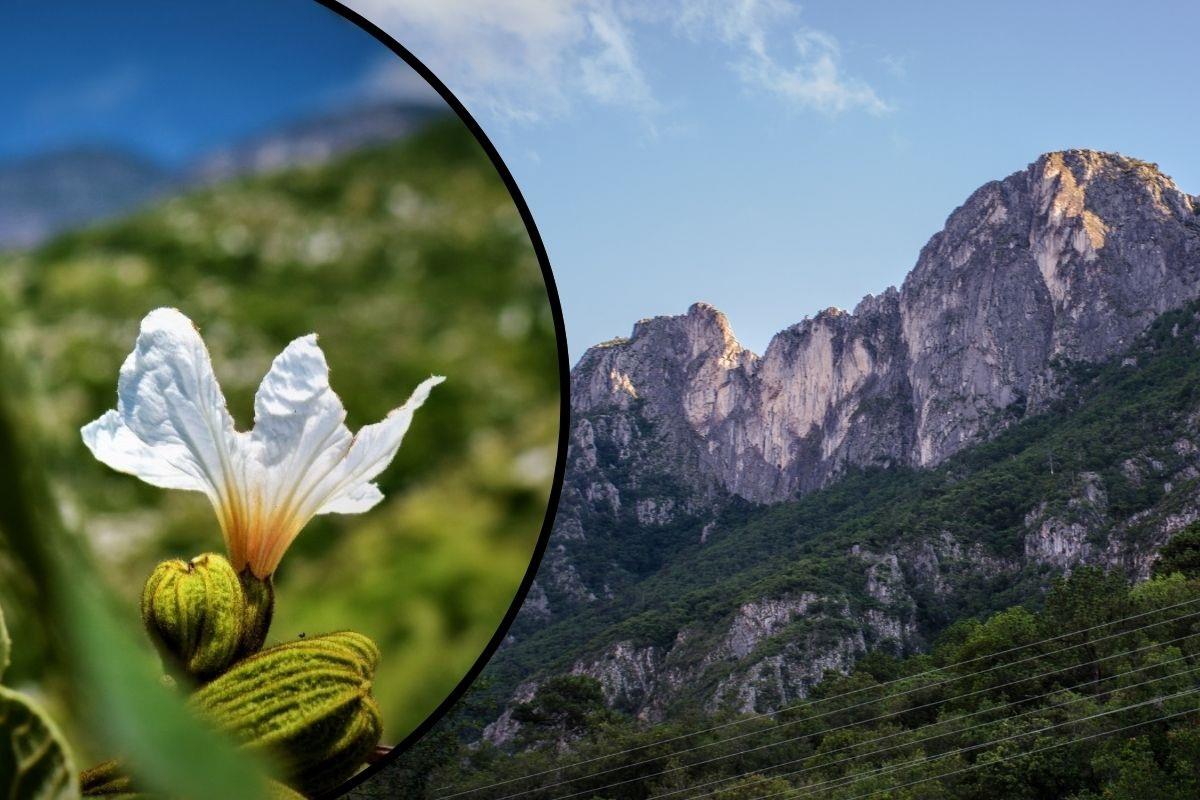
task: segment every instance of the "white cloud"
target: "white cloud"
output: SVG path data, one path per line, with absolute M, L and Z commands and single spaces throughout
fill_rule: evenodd
M 772 93 L 799 107 L 834 114 L 860 109 L 876 115 L 891 109 L 865 81 L 845 75 L 840 45 L 832 34 L 801 25 L 799 6 L 785 0 L 741 0 L 735 3 L 716 0 L 680 0 L 682 11 L 678 18 L 678 27 L 697 42 L 716 40 L 732 50 L 732 68 L 747 85 Z
M 880 114 L 889 108 L 869 84 L 846 73 L 838 42 L 831 34 L 801 25 L 799 8 L 789 0 L 664 0 L 652 4 L 639 0 L 352 0 L 348 4 L 385 29 L 423 60 L 474 111 L 513 121 L 533 121 L 563 115 L 582 102 L 624 107 L 649 116 L 660 108 L 653 85 L 646 75 L 638 48 L 666 36 L 722 49 L 732 71 L 749 87 L 771 93 L 799 108 L 834 114 L 856 109 Z
M 880 62 L 894 78 L 900 79 L 904 79 L 908 77 L 908 58 L 904 56 L 897 56 L 888 54 L 881 57 Z
M 582 84 L 585 91 L 596 100 L 614 104 L 625 104 L 645 110 L 653 108 L 655 104 L 649 87 L 638 65 L 627 31 L 610 5 L 592 7 L 587 13 L 587 21 L 596 45 L 594 52 L 583 54 L 580 61 Z
M 840 65 L 840 53 L 836 40 L 824 33 L 805 31 L 796 35 L 795 49 L 799 57 L 792 63 L 781 63 L 770 57 L 756 57 L 739 65 L 739 73 L 746 80 L 794 102 L 800 106 L 834 114 L 858 108 L 877 115 L 891 109 L 866 82 L 845 76 Z
M 645 107 L 651 97 L 623 24 L 610 3 L 593 0 L 353 0 L 348 4 L 389 32 L 425 62 L 468 106 L 510 119 L 531 121 L 566 112 L 580 94 L 595 101 Z

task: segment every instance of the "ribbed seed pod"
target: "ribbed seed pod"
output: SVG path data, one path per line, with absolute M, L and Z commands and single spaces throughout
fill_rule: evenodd
M 382 732 L 382 717 L 374 699 L 369 695 L 363 698 L 355 713 L 340 725 L 341 737 L 322 761 L 302 765 L 295 773 L 293 783 L 309 794 L 321 794 L 335 788 L 356 772 L 363 764 L 379 742 Z
M 144 624 L 159 649 L 183 670 L 203 682 L 221 673 L 237 658 L 242 641 L 245 598 L 237 574 L 225 558 L 215 554 L 204 554 L 189 561 L 173 560 L 160 563 L 145 584 L 141 607 Z
M 356 771 L 379 740 L 382 728 L 379 711 L 369 691 L 380 652 L 370 639 L 351 631 L 294 641 L 264 650 L 237 663 L 229 671 L 197 691 L 190 699 L 197 709 L 250 748 L 266 750 L 285 772 L 291 784 L 305 794 L 316 794 L 337 786 Z
M 109 760 L 80 773 L 80 788 L 83 797 L 95 797 L 107 800 L 152 800 L 159 796 L 139 792 L 134 788 L 132 780 L 125 774 L 122 765 L 117 760 Z M 304 796 L 289 787 L 276 781 L 267 781 L 266 800 L 305 800 Z
M 116 760 L 109 760 L 96 765 L 80 773 L 80 786 L 83 796 L 87 797 L 118 796 L 135 794 L 132 781 L 125 772 L 121 764 Z
M 315 638 L 318 640 L 343 647 L 351 651 L 357 655 L 364 670 L 364 675 L 372 679 L 381 655 L 376 644 L 367 636 L 351 631 L 340 631 Z

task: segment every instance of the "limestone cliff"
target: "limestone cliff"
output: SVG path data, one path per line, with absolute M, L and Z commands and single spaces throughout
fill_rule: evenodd
M 871 649 L 913 653 L 956 616 L 1026 599 L 1063 571 L 1093 563 L 1145 578 L 1157 548 L 1200 517 L 1200 405 L 1173 412 L 1143 441 L 1125 442 L 1118 462 L 1063 469 L 1064 452 L 1044 465 L 1056 486 L 1020 505 L 1000 547 L 985 524 L 952 533 L 919 519 L 905 530 L 873 530 L 871 537 L 820 546 L 824 520 L 747 528 L 738 521 L 772 513 L 770 505 L 828 487 L 854 467 L 905 467 L 917 476 L 1051 408 L 1094 366 L 1136 376 L 1140 357 L 1164 363 L 1161 347 L 1183 347 L 1185 365 L 1200 347 L 1200 311 L 1169 312 L 1200 300 L 1200 199 L 1184 194 L 1152 164 L 1089 150 L 1045 154 L 1024 170 L 976 190 L 929 241 L 901 286 L 864 299 L 852 312 L 829 308 L 777 334 L 760 357 L 740 345 L 722 313 L 700 302 L 681 315 L 642 320 L 629 336 L 588 349 L 572 373 L 572 425 L 565 485 L 550 547 L 501 665 L 523 663 L 522 681 L 534 664 L 520 661 L 584 618 L 603 616 L 603 635 L 577 646 L 557 668 L 596 677 L 611 705 L 650 720 L 668 718 L 679 708 L 771 710 L 805 695 L 827 670 L 844 671 Z M 740 557 L 747 546 L 774 553 L 803 553 L 812 541 L 812 560 L 763 563 Z M 632 613 L 644 591 L 675 605 L 666 615 L 657 605 Z M 726 594 L 704 594 L 715 583 L 730 587 Z M 757 530 L 757 545 L 733 540 Z M 997 482 L 984 493 L 1002 495 L 1007 485 Z M 488 736 L 506 741 L 498 726 Z
M 740 346 L 722 313 L 700 302 L 681 315 L 637 322 L 631 336 L 588 349 L 572 373 L 571 457 L 556 535 L 541 581 L 560 588 L 559 597 L 592 598 L 605 591 L 574 572 L 568 553 L 597 527 L 620 527 L 627 536 L 666 525 L 682 516 L 701 517 L 728 496 L 768 504 L 826 485 L 850 466 L 932 466 L 1045 406 L 1060 390 L 1062 364 L 1102 360 L 1122 351 L 1155 317 L 1200 295 L 1200 201 L 1184 193 L 1152 164 L 1108 153 L 1074 150 L 1046 154 L 1025 169 L 977 189 L 928 242 L 902 286 L 865 299 L 851 312 L 830 308 L 777 334 L 760 357 Z

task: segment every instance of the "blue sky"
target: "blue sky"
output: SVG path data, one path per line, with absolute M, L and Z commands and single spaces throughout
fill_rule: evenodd
M 0 12 L 0 101 L 5 123 L 0 126 L 0 158 L 12 158 L 59 147 L 101 143 L 128 147 L 168 163 L 177 163 L 212 147 L 299 116 L 351 103 L 388 88 L 379 86 L 377 76 L 397 59 L 367 33 L 317 4 L 294 0 L 206 0 L 202 2 L 134 0 L 56 0 L 52 3 L 6 0 Z M 391 89 L 420 91 L 415 74 L 391 74 Z
M 774 0 L 352 0 L 351 4 L 411 48 L 461 96 L 495 142 L 522 186 L 551 254 L 575 358 L 593 342 L 628 333 L 638 317 L 680 312 L 697 299 L 725 309 L 743 342 L 760 351 L 774 332 L 829 305 L 845 307 L 904 278 L 924 243 L 977 185 L 1020 169 L 1044 151 L 1074 146 L 1113 150 L 1158 162 L 1187 192 L 1200 193 L 1196 41 L 1200 10 L 1184 2 L 1079 2 L 811 2 Z M 175 163 L 222 142 L 304 113 L 372 97 L 421 93 L 410 71 L 354 26 L 305 0 L 56 2 L 8 1 L 0 12 L 0 97 L 7 124 L 0 126 L 0 158 L 82 141 L 120 142 Z
M 1186 2 L 1000 2 L 810 2 L 801 6 L 782 0 L 497 0 L 486 4 L 470 0 L 354 0 L 351 4 L 402 40 L 464 99 L 499 147 L 528 199 L 552 256 L 574 358 L 589 344 L 627 333 L 638 317 L 681 312 L 694 300 L 707 300 L 728 313 L 742 342 L 760 351 L 773 333 L 827 306 L 852 307 L 863 296 L 900 282 L 928 238 L 978 185 L 1022 168 L 1044 151 L 1073 147 L 1114 150 L 1156 162 L 1187 191 L 1200 194 L 1200 159 L 1197 155 L 1200 5 Z

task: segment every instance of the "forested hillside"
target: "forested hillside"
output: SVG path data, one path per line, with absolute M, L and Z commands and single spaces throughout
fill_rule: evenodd
M 518 685 L 569 671 L 598 678 L 612 707 L 657 721 L 722 709 L 765 711 L 803 696 L 828 668 L 845 670 L 871 649 L 904 656 L 922 650 L 951 622 L 1037 600 L 1052 577 L 1076 565 L 1095 564 L 1130 578 L 1146 577 L 1158 548 L 1172 535 L 1200 516 L 1200 308 L 1194 305 L 1163 315 L 1127 352 L 1103 364 L 1060 364 L 1074 388 L 1043 413 L 1014 424 L 993 440 L 962 452 L 934 470 L 898 468 L 853 472 L 829 488 L 767 508 L 733 503 L 710 525 L 688 520 L 664 527 L 653 540 L 630 540 L 621 529 L 590 520 L 590 550 L 607 568 L 625 571 L 633 588 L 579 611 L 529 629 L 498 654 L 489 669 L 496 702 Z M 503 722 L 488 732 L 499 742 L 511 733 Z
M 1200 792 L 1200 530 L 1179 537 L 1150 581 L 1131 587 L 1122 577 L 1089 567 L 1053 584 L 1040 613 L 1018 606 L 980 620 L 963 620 L 948 628 L 925 654 L 899 659 L 877 652 L 861 660 L 849 675 L 828 674 L 807 699 L 770 714 L 689 716 L 650 729 L 606 707 L 598 682 L 579 676 L 550 679 L 514 713 L 524 722 L 516 756 L 491 747 L 458 748 L 450 732 L 423 745 L 412 758 L 407 796 L 475 798 L 712 798 L 718 800 L 819 797 L 846 800 L 872 797 L 979 800 L 1070 798 L 1074 800 L 1185 800 Z M 419 760 L 442 765 L 429 774 L 418 768 Z

